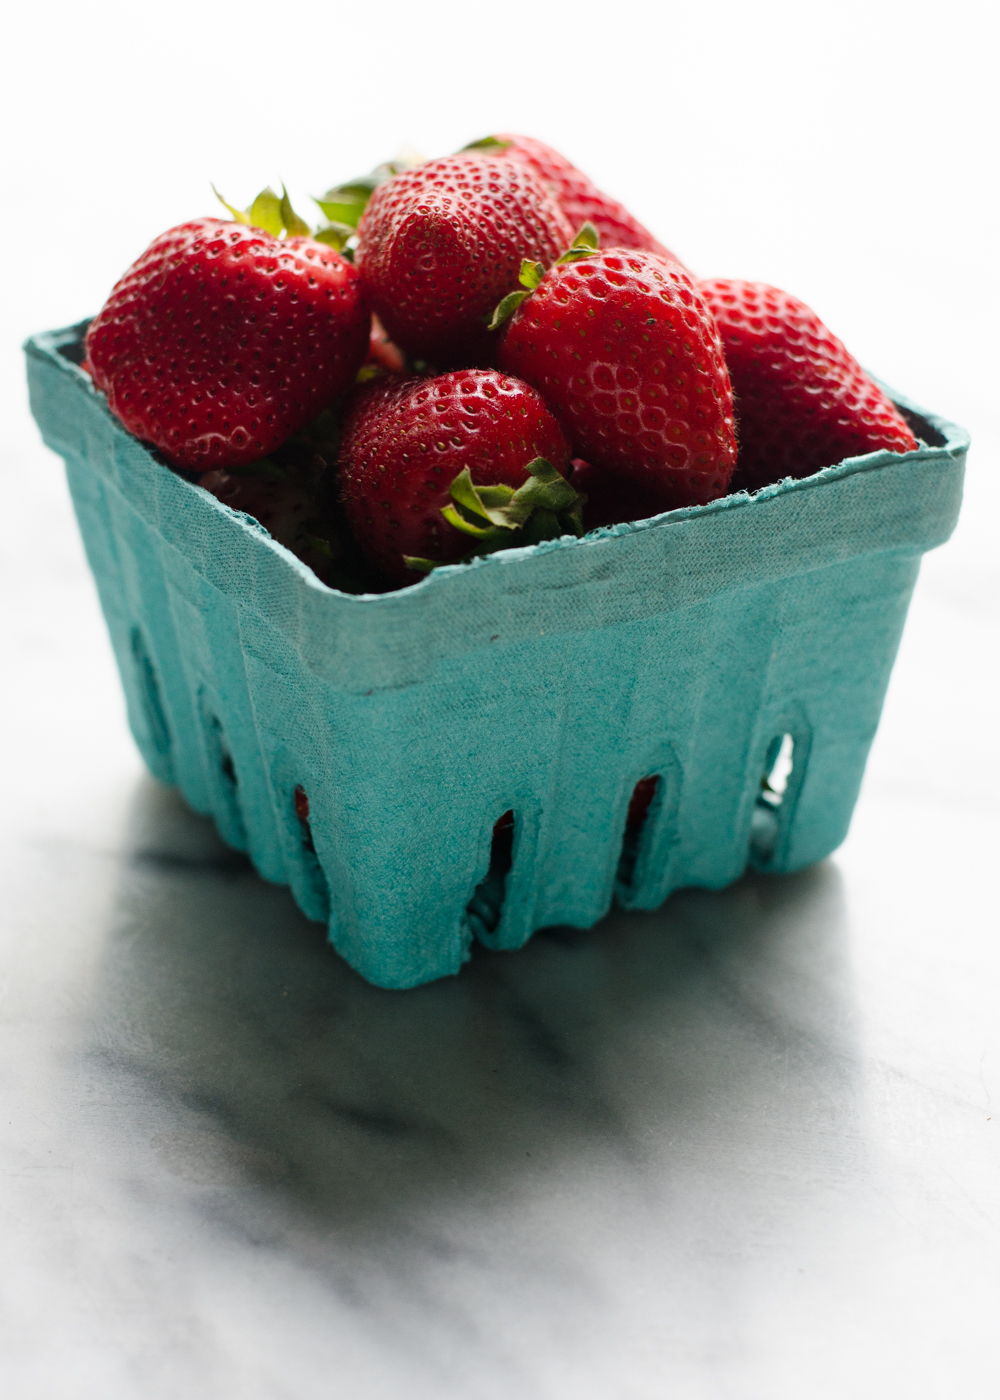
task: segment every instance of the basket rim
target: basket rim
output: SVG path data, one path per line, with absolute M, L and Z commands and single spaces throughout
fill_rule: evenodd
M 108 408 L 106 398 L 80 366 L 65 354 L 66 347 L 81 343 L 91 317 L 70 325 L 30 336 L 23 346 L 26 356 L 45 362 L 57 369 L 90 399 L 92 408 L 102 412 L 113 431 L 146 456 L 151 466 L 167 470 L 184 491 L 239 525 L 244 532 L 288 564 L 309 589 L 336 600 L 339 605 L 373 607 L 424 596 L 432 590 L 454 587 L 484 569 L 530 567 L 534 561 L 556 552 L 607 547 L 649 532 L 663 532 L 691 522 L 707 522 L 733 511 L 763 509 L 785 497 L 823 490 L 854 476 L 882 471 L 886 467 L 913 463 L 953 460 L 965 454 L 971 442 L 966 429 L 915 403 L 876 378 L 877 382 L 898 407 L 919 420 L 941 441 L 933 444 L 918 438 L 920 445 L 914 452 L 898 453 L 882 450 L 843 460 L 805 478 L 786 478 L 752 493 L 736 492 L 703 505 L 677 508 L 642 520 L 595 528 L 581 537 L 567 535 L 533 545 L 504 550 L 463 563 L 443 565 L 416 581 L 382 593 L 348 593 L 323 583 L 311 568 L 275 540 L 254 517 L 232 509 L 195 483 L 165 466 L 148 446 L 132 436 Z

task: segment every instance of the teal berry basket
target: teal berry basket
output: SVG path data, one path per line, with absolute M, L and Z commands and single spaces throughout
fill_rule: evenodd
M 26 346 L 32 408 L 46 443 L 61 455 L 121 674 L 132 733 L 151 772 L 214 820 L 225 842 L 247 853 L 264 880 L 288 885 L 305 915 L 328 924 L 332 945 L 368 981 L 402 989 L 460 971 L 474 938 L 493 949 L 519 949 L 541 926 L 593 926 L 615 901 L 628 909 L 655 909 L 679 886 L 722 888 L 751 868 L 782 874 L 823 859 L 845 839 L 923 553 L 947 540 L 959 515 L 967 433 L 893 395 L 923 445 L 904 456 L 878 452 L 760 491 L 445 568 L 393 594 L 354 596 L 331 590 L 256 523 L 166 468 L 119 424 L 81 369 L 83 325 L 34 337 Z

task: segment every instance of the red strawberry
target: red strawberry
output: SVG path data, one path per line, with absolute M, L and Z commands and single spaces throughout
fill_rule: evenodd
M 468 369 L 431 378 L 386 378 L 358 391 L 343 428 L 339 468 L 342 497 L 348 521 L 367 554 L 398 583 L 415 582 L 416 576 L 404 561 L 411 556 L 430 564 L 455 562 L 469 555 L 567 532 L 577 496 L 561 475 L 569 463 L 569 447 L 557 423 L 533 388 L 495 371 Z M 524 510 L 525 494 L 537 503 L 535 514 Z M 539 467 L 536 459 L 545 459 L 549 471 Z
M 315 549 L 310 553 L 310 533 L 307 527 L 316 510 L 312 494 L 305 486 L 267 476 L 247 476 L 214 470 L 202 476 L 198 484 L 232 509 L 252 516 L 264 526 L 272 537 L 321 573 L 321 560 Z
M 767 284 L 716 278 L 698 285 L 713 311 L 724 345 L 737 403 L 740 447 L 734 489 L 755 489 L 788 476 L 802 478 L 844 459 L 882 449 L 901 452 L 917 449 L 917 441 L 897 408 L 811 310 L 796 298 Z
M 587 530 L 620 523 L 646 519 L 661 512 L 663 507 L 657 497 L 633 481 L 611 473 L 581 459 L 573 461 L 571 481 L 574 488 L 585 496 L 584 520 Z
M 516 285 L 523 257 L 551 265 L 573 236 L 564 215 L 532 172 L 522 164 L 484 155 L 437 159 L 395 177 L 376 188 L 359 223 L 356 260 L 368 298 L 391 338 L 404 352 L 436 364 L 488 363 L 495 347 L 483 324 L 500 299 Z
M 246 464 L 270 452 L 350 386 L 368 350 L 370 318 L 362 302 L 357 272 L 330 247 L 301 236 L 281 240 L 248 225 L 208 218 L 178 226 L 159 236 L 120 280 L 87 333 L 87 353 L 95 384 L 107 394 L 109 407 L 134 435 L 157 446 L 174 465 L 197 472 Z
M 378 590 L 382 582 L 362 553 L 337 508 L 331 511 L 320 498 L 316 487 L 267 475 L 230 474 L 220 470 L 202 474 L 198 484 L 230 508 L 256 518 L 271 536 L 311 568 L 327 586 L 354 593 Z M 262 470 L 267 471 L 271 463 L 265 463 Z
M 527 164 L 552 191 L 575 233 L 588 221 L 597 229 L 602 247 L 618 247 L 651 251 L 673 261 L 680 261 L 618 201 L 601 191 L 592 180 L 558 152 L 535 138 L 508 134 L 484 138 L 466 149 L 470 151 L 487 150 Z
M 499 349 L 499 366 L 537 388 L 581 455 L 591 464 L 636 483 L 663 509 L 703 503 L 726 493 L 736 458 L 731 389 L 721 344 L 710 312 L 684 269 L 649 252 L 587 249 L 586 234 L 552 270 L 524 268 L 524 286 L 538 289 L 512 294 L 498 310 L 495 324 L 523 297 L 511 316 Z

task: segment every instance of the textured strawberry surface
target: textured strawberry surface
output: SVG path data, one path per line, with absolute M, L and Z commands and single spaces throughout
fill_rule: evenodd
M 366 294 L 392 340 L 411 355 L 442 365 L 489 363 L 496 345 L 482 323 L 502 297 L 516 287 L 523 257 L 550 266 L 571 242 L 572 231 L 564 214 L 532 171 L 522 162 L 471 154 L 434 160 L 395 177 L 375 190 L 360 222 L 357 262 Z
M 711 313 L 687 274 L 676 264 L 644 251 L 611 250 L 553 268 L 514 313 L 503 333 L 499 354 L 501 368 L 535 386 L 561 422 L 577 453 L 591 463 L 637 483 L 661 509 L 706 502 L 726 493 L 736 458 L 731 389 L 723 352 Z
M 496 140 L 509 143 L 503 150 L 504 157 L 524 161 L 550 187 L 576 234 L 585 221 L 593 223 L 599 234 L 602 247 L 618 247 L 650 251 L 674 261 L 680 261 L 618 201 L 600 190 L 591 179 L 558 152 L 535 138 L 503 133 Z
M 431 378 L 387 378 L 358 391 L 344 425 L 339 466 L 342 499 L 349 522 L 366 552 L 392 579 L 411 584 L 418 577 L 402 563 L 404 554 L 445 562 L 463 558 L 474 542 L 442 517 L 452 483 L 466 466 L 477 486 L 506 485 L 516 489 L 527 480 L 526 465 L 540 455 L 563 473 L 569 464 L 569 446 L 559 426 L 533 388 L 496 371 L 468 369 Z
M 177 226 L 158 237 L 117 284 L 86 335 L 89 366 L 112 411 L 136 437 L 154 444 L 176 466 L 199 472 L 245 464 L 273 450 L 350 386 L 368 350 L 370 317 L 363 304 L 357 272 L 331 248 L 307 238 L 280 240 L 251 227 L 212 218 Z
M 752 490 L 787 477 L 802 478 L 850 457 L 882 449 L 901 452 L 913 450 L 919 445 L 900 412 L 810 308 L 796 298 L 767 284 L 716 278 L 698 284 L 713 312 L 724 345 L 736 401 L 739 453 L 733 488 Z

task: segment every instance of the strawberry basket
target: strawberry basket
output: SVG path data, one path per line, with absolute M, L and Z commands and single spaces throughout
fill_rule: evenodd
M 612 905 L 650 910 L 680 886 L 725 887 L 750 867 L 779 874 L 826 857 L 845 838 L 923 552 L 946 541 L 957 519 L 968 439 L 964 431 L 892 395 L 922 443 L 915 453 L 873 453 L 760 491 L 439 569 L 412 588 L 359 597 L 331 590 L 257 524 L 165 467 L 118 423 L 79 366 L 84 325 L 33 337 L 26 346 L 32 407 L 47 444 L 64 457 L 72 496 L 121 674 L 132 733 L 153 775 L 180 790 L 269 881 L 288 884 L 305 915 L 328 923 L 332 944 L 371 983 L 400 989 L 459 971 L 475 936 L 492 948 L 516 949 L 544 925 L 593 926 Z

